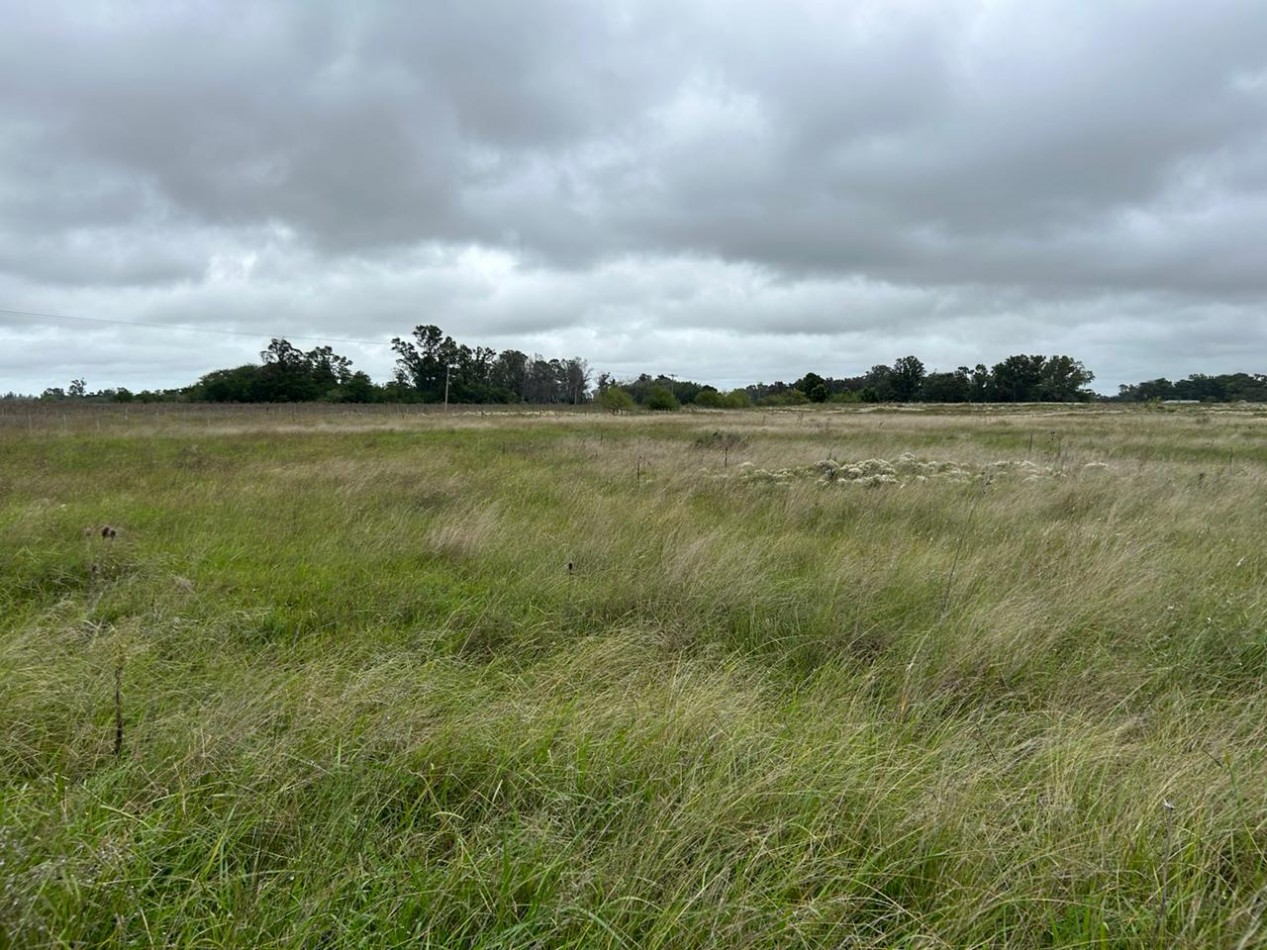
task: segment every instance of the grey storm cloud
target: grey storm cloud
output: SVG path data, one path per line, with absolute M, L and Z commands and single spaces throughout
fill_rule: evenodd
M 588 2 L 576 0 L 397 3 L 0 3 L 0 308 L 259 333 L 260 341 L 208 340 L 192 355 L 184 337 L 0 320 L 0 389 L 61 383 L 67 370 L 123 384 L 173 385 L 257 351 L 270 334 L 383 341 L 429 321 L 468 341 L 582 356 L 618 372 L 668 370 L 733 384 L 815 370 L 845 376 L 911 351 L 944 368 L 1022 352 L 1068 351 L 1097 370 L 1101 386 L 1161 374 L 1264 368 L 1267 225 L 1267 9 L 1259 2 L 887 2 Z M 385 374 L 391 354 L 367 347 L 358 364 Z M 75 347 L 45 346 L 47 333 L 79 338 Z

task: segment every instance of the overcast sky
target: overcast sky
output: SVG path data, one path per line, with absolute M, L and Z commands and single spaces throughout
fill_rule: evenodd
M 675 374 L 725 387 L 803 375 L 848 376 L 913 353 L 933 369 L 997 362 L 1014 353 L 1069 353 L 1097 374 L 1094 388 L 1195 372 L 1267 371 L 1267 5 L 1261 0 L 729 0 L 419 0 L 415 2 L 123 2 L 0 0 L 0 309 L 81 319 L 0 314 L 0 391 L 37 392 L 82 376 L 90 389 L 183 386 L 209 370 L 254 361 L 273 335 L 307 348 L 327 341 L 381 382 L 391 374 L 390 338 L 431 322 L 463 342 L 588 360 L 596 372 Z

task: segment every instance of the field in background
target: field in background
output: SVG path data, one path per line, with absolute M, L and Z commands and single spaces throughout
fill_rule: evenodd
M 1267 413 L 1249 409 L 868 409 L 611 416 L 579 412 L 426 412 L 405 408 L 87 406 L 74 409 L 17 404 L 0 408 L 0 946 L 398 947 L 1253 946 L 1267 945 L 1267 601 Z

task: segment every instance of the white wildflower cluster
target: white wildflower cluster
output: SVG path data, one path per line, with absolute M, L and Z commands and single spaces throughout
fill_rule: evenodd
M 824 483 L 839 481 L 871 485 L 896 484 L 901 480 L 898 468 L 892 463 L 884 459 L 870 458 L 859 462 L 842 464 L 830 459 L 821 460 L 814 467 L 820 475 L 820 481 Z
M 1010 480 L 1033 482 L 1064 478 L 1068 473 L 1061 467 L 1040 464 L 1027 460 L 1001 460 L 970 467 L 951 461 L 922 459 L 908 452 L 892 460 L 872 458 L 851 462 L 824 459 L 810 466 L 763 469 L 746 462 L 739 467 L 739 478 L 757 483 L 786 484 L 799 479 L 814 478 L 819 484 L 874 487 L 936 481 L 965 484 L 983 480 L 990 482 Z M 1107 463 L 1093 462 L 1083 466 L 1083 471 L 1090 474 L 1108 471 Z

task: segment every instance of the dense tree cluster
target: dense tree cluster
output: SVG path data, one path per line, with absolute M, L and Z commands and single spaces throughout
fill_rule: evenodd
M 192 400 L 218 402 L 303 402 L 308 401 L 373 402 L 375 388 L 367 373 L 351 371 L 352 361 L 336 353 L 328 346 L 321 346 L 305 353 L 283 339 L 273 339 L 268 348 L 261 353 L 262 365 L 250 364 L 208 373 L 187 391 Z
M 747 394 L 743 389 L 723 394 L 712 386 L 661 374 L 655 377 L 644 373 L 631 380 L 617 380 L 605 372 L 598 377 L 597 388 L 600 399 L 606 406 L 619 399 L 605 395 L 615 391 L 626 394 L 632 404 L 654 410 L 669 410 L 692 404 L 710 408 L 741 408 L 751 404 Z
M 757 404 L 775 405 L 833 401 L 840 402 L 926 402 L 949 403 L 982 402 L 1084 402 L 1096 397 L 1086 387 L 1095 377 L 1082 363 L 1067 356 L 1014 355 L 991 367 L 979 363 L 974 369 L 963 365 L 952 372 L 928 372 L 923 362 L 915 356 L 902 356 L 891 365 L 877 364 L 862 376 L 841 379 L 825 378 L 810 372 L 794 383 L 757 384 L 746 389 L 750 399 Z
M 517 350 L 507 350 L 500 353 L 485 347 L 470 347 L 456 342 L 432 324 L 415 328 L 412 340 L 394 338 L 391 345 L 398 356 L 394 382 L 388 385 L 389 395 L 403 401 L 475 403 L 581 404 L 589 398 L 590 372 L 586 362 L 580 358 L 547 360 L 539 356 L 529 356 Z
M 328 402 L 493 403 L 580 404 L 591 399 L 591 373 L 584 359 L 547 359 L 513 350 L 498 353 L 490 348 L 461 345 L 432 325 L 417 326 L 410 339 L 395 338 L 391 345 L 398 358 L 392 380 L 377 386 L 366 373 L 352 370 L 352 361 L 326 345 L 304 352 L 285 339 L 275 338 L 260 355 L 261 363 L 211 371 L 190 386 L 181 389 L 133 394 L 125 389 L 88 393 L 83 379 L 74 379 L 68 390 L 50 387 L 39 397 L 44 400 L 87 399 L 93 401 L 193 401 L 247 403 Z
M 431 324 L 418 326 L 410 339 L 395 338 L 391 345 L 397 357 L 394 379 L 378 387 L 365 372 L 352 372 L 352 361 L 324 345 L 305 353 L 283 339 L 274 339 L 261 355 L 262 363 L 209 372 L 183 394 L 190 400 L 221 402 L 299 402 L 325 400 L 334 402 L 489 403 L 580 403 L 588 399 L 590 376 L 586 363 L 578 358 L 568 360 L 546 359 L 510 349 L 500 353 L 485 347 L 471 347 L 458 343 Z
M 1128 402 L 1173 401 L 1230 402 L 1236 401 L 1267 402 L 1267 375 L 1258 374 L 1237 373 L 1213 376 L 1201 374 L 1193 374 L 1187 378 L 1173 382 L 1164 377 L 1131 385 L 1120 386 L 1115 400 Z

